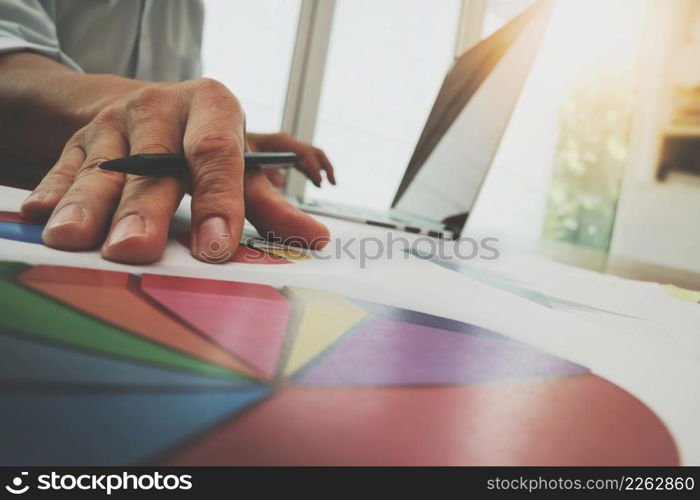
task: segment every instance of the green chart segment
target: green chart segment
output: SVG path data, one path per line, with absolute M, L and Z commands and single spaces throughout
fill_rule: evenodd
M 32 267 L 22 263 L 0 261 L 0 327 L 6 330 L 38 337 L 51 341 L 58 342 L 122 357 L 163 365 L 214 376 L 243 379 L 247 378 L 228 369 L 208 363 L 135 336 L 113 327 L 96 319 L 66 307 L 26 288 L 16 282 L 17 276 Z

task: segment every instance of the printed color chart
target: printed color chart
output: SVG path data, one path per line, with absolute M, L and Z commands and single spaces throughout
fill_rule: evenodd
M 583 367 L 482 328 L 446 319 L 310 289 L 148 274 L 140 276 L 111 271 L 5 262 L 0 263 L 0 380 L 3 411 L 0 415 L 0 462 L 4 465 L 106 465 L 139 464 L 201 465 L 422 465 L 541 464 L 674 465 L 680 460 L 672 437 L 657 416 L 631 395 Z

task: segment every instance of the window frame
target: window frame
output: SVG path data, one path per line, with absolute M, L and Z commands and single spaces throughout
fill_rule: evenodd
M 300 11 L 294 50 L 292 58 L 282 121 L 281 130 L 289 133 L 301 141 L 311 142 L 314 137 L 330 39 L 332 32 L 333 16 L 337 0 L 302 0 Z M 459 23 L 456 35 L 454 58 L 480 40 L 487 0 L 461 0 Z M 306 176 L 295 170 L 288 170 L 283 194 L 302 200 L 306 186 Z

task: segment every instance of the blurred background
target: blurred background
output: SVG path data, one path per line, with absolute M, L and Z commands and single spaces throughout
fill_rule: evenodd
M 646 262 L 652 280 L 654 266 L 700 272 L 700 0 L 559 0 L 536 58 L 469 222 L 469 232 L 506 238 L 514 244 L 599 270 Z M 205 0 L 204 74 L 224 82 L 238 95 L 246 110 L 249 130 L 263 132 L 285 130 L 324 149 L 336 167 L 339 185 L 317 189 L 297 175 L 289 176 L 286 193 L 382 208 L 389 206 L 444 76 L 454 58 L 528 7 L 531 0 Z

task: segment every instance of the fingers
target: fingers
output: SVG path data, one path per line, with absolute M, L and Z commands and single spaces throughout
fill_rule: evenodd
M 298 155 L 299 160 L 296 166 L 298 170 L 302 171 L 317 187 L 320 187 L 322 182 L 322 171 L 325 171 L 326 176 L 331 184 L 336 185 L 335 175 L 333 166 L 323 151 L 307 143 L 299 141 L 289 134 L 281 133 L 266 135 L 257 135 L 259 148 L 264 151 L 291 151 Z M 275 184 L 275 179 L 271 177 L 271 181 Z
M 336 185 L 336 180 L 333 166 L 330 161 L 327 157 L 324 151 L 318 148 L 314 148 L 316 154 L 321 164 L 321 166 L 326 173 L 327 178 L 332 185 Z
M 170 221 L 183 195 L 182 181 L 174 177 L 151 177 L 129 176 L 124 187 L 120 203 L 114 214 L 109 234 L 102 248 L 102 255 L 109 260 L 134 264 L 144 264 L 154 262 L 160 258 L 167 244 Z
M 284 187 L 286 179 L 285 175 L 277 168 L 267 168 L 262 171 L 266 176 L 272 185 L 277 188 L 281 188 Z
M 103 115 L 97 119 L 97 123 L 86 136 L 84 140 L 85 160 L 76 174 L 72 183 L 55 207 L 44 231 L 43 238 L 45 244 L 52 247 L 67 250 L 79 250 L 96 247 L 102 240 L 113 212 L 119 200 L 125 178 L 124 174 L 99 169 L 98 165 L 104 161 L 125 156 L 129 151 L 122 132 L 120 119 L 114 111 L 106 110 Z
M 321 173 L 322 167 L 320 160 L 311 147 L 305 148 L 297 153 L 299 160 L 297 168 L 305 174 L 313 183 L 317 187 L 321 187 L 322 179 Z
M 119 204 L 114 214 L 109 234 L 102 248 L 102 254 L 106 259 L 133 264 L 143 264 L 153 262 L 160 258 L 167 244 L 170 221 L 184 193 L 184 184 L 181 178 L 169 176 L 159 177 L 130 176 L 126 180 Z M 155 153 L 172 153 L 181 151 L 182 126 L 174 93 L 166 89 L 153 89 L 139 98 L 141 103 L 152 101 L 151 106 L 136 104 L 132 105 L 127 114 L 127 125 L 129 133 L 130 154 Z
M 222 262 L 227 260 L 238 245 L 244 221 L 243 182 L 245 140 L 243 130 L 244 116 L 237 100 L 221 83 L 205 79 L 199 81 L 192 95 L 184 138 L 184 152 L 191 170 L 192 188 L 192 254 L 198 259 L 209 262 Z
M 84 162 L 85 158 L 85 153 L 77 141 L 71 141 L 66 147 L 58 161 L 44 177 L 29 196 L 24 201 L 21 208 L 21 214 L 24 219 L 39 223 L 46 222 L 55 207 L 67 191 L 73 182 L 75 175 Z
M 266 236 L 271 234 L 287 242 L 301 246 L 317 249 L 324 247 L 329 242 L 329 231 L 325 226 L 287 202 L 272 186 L 267 178 L 260 172 L 246 172 L 245 178 L 246 216 L 255 227 L 259 233 Z
M 336 184 L 334 169 L 324 152 L 320 149 L 307 144 L 301 144 L 304 146 L 296 153 L 299 157 L 299 162 L 297 168 L 303 172 L 317 187 L 320 187 L 322 180 L 321 171 L 325 171 L 327 178 L 332 185 Z

